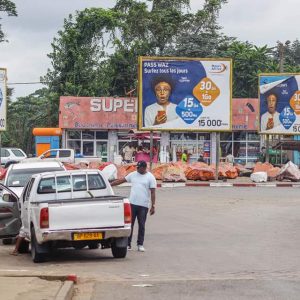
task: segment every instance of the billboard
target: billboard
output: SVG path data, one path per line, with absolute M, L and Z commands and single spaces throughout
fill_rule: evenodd
M 257 98 L 232 98 L 232 130 L 237 131 L 245 131 L 243 130 L 252 131 L 259 131 L 259 102 Z
M 6 130 L 7 116 L 7 97 L 6 86 L 7 76 L 6 69 L 4 69 L 0 68 L 0 131 L 4 131 Z
M 260 110 L 260 133 L 269 134 L 278 134 L 293 135 L 300 134 L 300 74 L 289 74 L 283 73 L 281 74 L 261 74 L 259 77 Z
M 176 131 L 180 130 L 189 131 L 231 131 L 231 82 L 232 78 L 231 63 L 230 59 L 171 58 L 153 57 L 139 57 L 139 129 L 161 131 L 159 130 Z
M 59 127 L 66 129 L 120 129 L 129 130 L 137 128 L 137 98 L 124 98 L 102 97 L 97 98 L 95 97 L 82 97 L 62 96 L 60 98 Z

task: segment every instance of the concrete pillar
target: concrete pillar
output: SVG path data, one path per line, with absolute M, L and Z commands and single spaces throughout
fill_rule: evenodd
M 216 164 L 217 146 L 216 148 L 217 142 L 217 136 L 216 132 L 212 132 L 211 135 L 211 162 L 212 164 Z
M 117 151 L 118 137 L 117 133 L 119 132 L 116 130 L 109 130 L 108 133 L 108 161 L 113 162 L 114 160 L 114 153 L 118 152 Z
M 170 143 L 170 133 L 168 132 L 161 132 L 160 147 L 160 161 L 163 163 L 169 162 Z

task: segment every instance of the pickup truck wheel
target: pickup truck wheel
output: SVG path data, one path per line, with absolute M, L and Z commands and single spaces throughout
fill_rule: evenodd
M 115 245 L 117 244 L 113 243 L 112 243 L 111 247 L 112 253 L 115 259 L 116 258 L 125 258 L 127 253 L 127 246 L 125 247 L 119 247 Z
M 2 242 L 3 245 L 11 245 L 13 243 L 13 239 L 11 238 L 6 238 L 8 239 L 3 239 Z
M 25 240 L 23 240 L 20 245 L 19 248 L 19 253 L 28 253 L 29 251 L 29 242 Z
M 37 243 L 35 235 L 34 230 L 35 229 L 31 228 L 31 255 L 33 262 L 37 263 L 42 262 L 44 262 L 46 260 L 46 256 L 45 253 L 41 253 L 39 252 Z

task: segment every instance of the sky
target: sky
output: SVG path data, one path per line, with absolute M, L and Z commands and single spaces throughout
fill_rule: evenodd
M 8 43 L 0 43 L 0 67 L 7 68 L 9 83 L 36 82 L 45 74 L 50 66 L 50 60 L 46 55 L 51 52 L 51 43 L 59 30 L 62 29 L 64 19 L 71 13 L 89 7 L 101 7 L 105 8 L 112 7 L 116 1 L 110 0 L 14 0 L 17 6 L 18 17 L 7 17 L 1 14 L 3 29 L 7 35 Z M 300 0 L 228 0 L 228 3 L 224 5 L 220 13 L 219 24 L 223 27 L 222 31 L 225 35 L 236 37 L 242 41 L 248 41 L 260 46 L 265 45 L 274 46 L 278 40 L 282 41 L 299 39 L 299 24 L 300 15 L 298 6 Z M 10 85 L 14 90 L 13 99 L 28 95 L 43 85 Z M 202 8 L 203 0 L 191 0 L 191 8 L 193 12 Z

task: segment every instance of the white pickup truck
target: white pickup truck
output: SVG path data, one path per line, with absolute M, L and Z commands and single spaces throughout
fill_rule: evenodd
M 87 162 L 96 161 L 101 161 L 102 157 L 76 157 L 75 152 L 73 149 L 53 149 L 46 151 L 40 155 L 41 156 L 28 158 L 22 160 L 22 163 L 32 162 L 43 161 L 59 161 L 63 163 L 79 163 L 82 161 L 89 161 Z
M 20 252 L 27 252 L 31 242 L 31 255 L 34 262 L 43 262 L 55 248 L 73 247 L 79 249 L 87 246 L 91 249 L 97 249 L 100 243 L 102 248 L 111 248 L 113 256 L 117 258 L 124 258 L 127 253 L 127 240 L 131 230 L 131 211 L 128 199 L 115 195 L 109 183 L 99 170 L 75 170 L 44 173 L 33 175 L 23 192 L 20 198 L 3 185 L 0 186 L 4 190 L 3 199 L 0 203 L 0 238 L 12 237 L 17 235 L 21 225 L 19 207 L 21 211 L 22 230 L 26 237 L 20 248 Z

